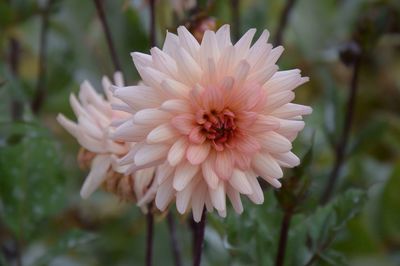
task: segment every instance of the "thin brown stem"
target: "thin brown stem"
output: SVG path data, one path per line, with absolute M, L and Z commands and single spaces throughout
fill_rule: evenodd
M 200 266 L 202 254 L 202 252 L 204 244 L 204 238 L 206 222 L 206 212 L 204 209 L 203 212 L 200 222 L 196 224 L 196 226 L 195 249 L 193 262 L 193 266 Z
M 353 66 L 353 73 L 352 75 L 346 111 L 343 129 L 341 136 L 336 146 L 335 153 L 335 161 L 327 183 L 320 200 L 320 203 L 323 205 L 327 203 L 330 199 L 334 190 L 337 180 L 340 174 L 340 171 L 344 162 L 345 155 L 351 127 L 353 121 L 354 113 L 356 102 L 356 96 L 358 88 L 358 79 L 360 67 L 360 58 L 361 57 L 357 56 L 354 61 Z
M 296 0 L 287 0 L 286 5 L 285 5 L 281 15 L 280 18 L 279 22 L 278 27 L 274 41 L 274 44 L 275 46 L 283 44 L 282 43 L 283 35 L 288 22 L 291 11 L 295 4 Z
M 43 106 L 44 101 L 46 97 L 46 85 L 47 63 L 47 36 L 49 25 L 49 18 L 50 10 L 54 0 L 48 0 L 48 1 L 42 12 L 41 19 L 40 41 L 39 50 L 38 72 L 38 76 L 35 93 L 31 104 L 31 108 L 33 113 L 37 114 Z
M 155 11 L 156 13 L 155 6 L 155 0 L 151 0 L 149 1 L 150 13 L 150 46 L 152 47 L 156 46 L 156 29 L 155 20 L 156 16 Z
M 14 38 L 10 38 L 9 43 L 9 53 L 8 60 L 11 73 L 15 78 L 18 78 L 19 72 L 20 47 L 19 42 Z M 23 106 L 21 102 L 19 101 L 15 95 L 13 95 L 11 101 L 10 105 L 10 109 L 11 117 L 13 121 L 21 120 L 22 116 Z
M 154 235 L 153 237 L 154 225 L 154 217 L 151 211 L 151 208 L 149 208 L 149 210 L 146 216 L 147 233 L 146 248 L 146 266 L 150 266 L 152 265 L 153 245 L 153 241 Z
M 285 257 L 287 243 L 289 228 L 290 230 L 290 225 L 293 213 L 291 212 L 293 211 L 285 211 L 282 221 L 280 232 L 279 244 L 278 249 L 275 266 L 283 266 Z
M 104 10 L 102 0 L 94 0 L 95 5 L 98 16 L 101 22 L 102 27 L 105 35 L 111 58 L 114 65 L 115 71 L 122 71 L 121 65 L 117 55 L 112 37 L 107 21 Z
M 170 211 L 167 216 L 167 218 L 168 228 L 170 233 L 171 245 L 175 263 L 176 266 L 180 266 L 182 265 L 181 254 L 181 250 L 178 241 L 176 231 L 175 221 L 172 213 Z
M 234 40 L 237 41 L 240 37 L 240 0 L 231 0 L 231 4 L 232 28 Z

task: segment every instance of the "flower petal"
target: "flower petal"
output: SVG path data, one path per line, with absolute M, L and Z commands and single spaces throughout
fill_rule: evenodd
M 237 169 L 234 169 L 231 177 L 229 180 L 230 185 L 239 192 L 243 194 L 252 194 L 253 191 L 249 182 L 245 173 Z
M 169 149 L 168 145 L 159 144 L 156 144 L 152 145 L 144 145 L 136 152 L 134 160 L 135 160 L 135 164 L 138 166 L 144 165 L 158 160 L 163 158 L 166 157 Z
M 167 159 L 170 165 L 172 166 L 176 166 L 181 161 L 185 154 L 188 146 L 188 142 L 186 137 L 182 137 L 176 141 L 169 150 Z
M 256 173 L 257 174 L 263 177 L 269 177 L 280 178 L 284 175 L 283 174 L 282 170 L 279 165 L 274 158 L 270 155 L 266 153 L 258 153 L 253 157 L 252 164 Z
M 186 152 L 186 156 L 189 162 L 195 165 L 200 164 L 206 159 L 209 153 L 210 149 L 211 146 L 209 142 L 206 142 L 202 144 L 190 144 Z
M 99 187 L 106 178 L 107 176 L 107 171 L 109 168 L 111 164 L 110 157 L 109 155 L 97 155 L 93 160 L 91 166 L 91 170 L 84 183 L 81 189 L 80 193 L 82 198 L 86 199 L 87 198 Z
M 184 190 L 185 188 L 197 173 L 199 169 L 199 165 L 193 165 L 187 161 L 184 161 L 176 167 L 175 175 L 174 178 L 173 182 L 173 186 L 175 190 L 180 191 Z

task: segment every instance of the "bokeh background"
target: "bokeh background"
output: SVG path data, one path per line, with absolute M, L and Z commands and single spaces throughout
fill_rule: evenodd
M 275 265 L 282 220 L 287 206 L 297 204 L 291 221 L 284 265 L 332 265 L 395 266 L 400 264 L 400 1 L 396 0 L 230 0 L 199 1 L 194 8 L 173 8 L 177 1 L 157 0 L 156 5 L 156 40 L 160 47 L 167 29 L 174 32 L 178 24 L 192 25 L 195 31 L 199 19 L 209 26 L 231 24 L 242 34 L 249 28 L 268 29 L 274 42 L 278 31 L 282 31 L 282 41 L 285 51 L 279 62 L 281 69 L 299 68 L 311 81 L 296 90 L 296 102 L 312 106 L 315 112 L 306 119 L 306 128 L 295 142 L 295 151 L 305 161 L 300 168 L 287 172 L 286 188 L 278 192 L 266 187 L 264 205 L 256 206 L 244 199 L 245 211 L 240 217 L 230 210 L 226 220 L 209 214 L 203 260 L 203 265 Z M 76 157 L 79 147 L 75 140 L 62 129 L 54 118 L 61 112 L 73 119 L 73 114 L 68 102 L 69 93 L 78 91 L 80 82 L 87 79 L 99 89 L 102 75 L 112 75 L 114 69 L 101 24 L 93 1 L 63 0 L 0 0 L 0 265 L 143 265 L 145 254 L 146 218 L 135 205 L 121 202 L 115 196 L 99 191 L 86 201 L 80 198 L 79 191 L 86 172 L 79 169 Z M 138 76 L 130 57 L 132 51 L 149 52 L 150 17 L 148 1 L 104 0 L 103 4 L 118 58 L 128 83 L 138 82 Z M 323 206 L 318 205 L 337 156 L 335 148 L 341 140 L 354 74 L 354 57 L 361 56 L 357 73 L 355 102 L 352 106 L 354 115 L 349 127 L 349 137 L 333 194 L 333 200 Z M 154 265 L 174 265 L 169 232 L 164 214 L 156 215 Z M 183 265 L 190 265 L 192 248 L 190 223 L 187 218 L 174 215 Z M 281 21 L 287 17 L 287 25 Z

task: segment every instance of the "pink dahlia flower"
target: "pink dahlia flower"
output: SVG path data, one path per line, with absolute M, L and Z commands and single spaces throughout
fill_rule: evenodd
M 290 102 L 296 97 L 293 90 L 307 81 L 308 77 L 301 77 L 299 69 L 279 71 L 276 62 L 284 50 L 281 46 L 274 48 L 267 41 L 269 33 L 265 30 L 257 41 L 251 45 L 255 29 L 249 30 L 235 45 L 231 43 L 229 26 L 225 25 L 216 32 L 206 31 L 200 45 L 184 26 L 179 27 L 177 35 L 168 32 L 162 51 L 155 47 L 151 49 L 151 55 L 136 53 L 132 54 L 135 65 L 143 80 L 144 85 L 115 88 L 115 95 L 129 106 L 130 117 L 116 129 L 113 138 L 119 141 L 139 143 L 120 161 L 135 169 L 157 166 L 156 174 L 157 190 L 155 204 L 161 210 L 165 210 L 174 198 L 178 212 L 184 213 L 191 209 L 195 222 L 200 220 L 205 205 L 209 212 L 215 208 L 221 216 L 226 216 L 226 195 L 236 211 L 240 214 L 243 210 L 240 194 L 245 195 L 256 204 L 261 204 L 264 199 L 257 177 L 261 177 L 275 187 L 281 187 L 279 179 L 283 177 L 282 167 L 289 168 L 299 165 L 299 159 L 291 152 L 292 142 L 305 125 L 301 117 L 311 113 L 312 108 Z
M 128 143 L 121 141 L 114 141 L 109 139 L 114 127 L 110 127 L 111 123 L 117 124 L 126 119 L 130 115 L 125 112 L 111 109 L 111 104 L 122 105 L 121 101 L 114 97 L 110 89 L 112 83 L 107 77 L 103 77 L 102 84 L 106 99 L 100 94 L 86 81 L 82 83 L 79 92 L 79 101 L 73 93 L 70 97 L 70 104 L 78 120 L 76 123 L 70 120 L 60 113 L 57 118 L 59 122 L 70 134 L 74 136 L 83 148 L 78 157 L 80 164 L 86 164 L 90 167 L 90 172 L 83 185 L 81 191 L 81 197 L 87 198 L 102 184 L 106 190 L 116 193 L 121 199 L 128 200 L 136 199 L 141 206 L 154 199 L 155 193 L 154 189 L 149 190 L 148 188 L 152 182 L 154 175 L 154 168 L 145 169 L 136 172 L 132 175 L 130 169 L 126 167 L 121 167 L 117 164 L 117 160 L 127 154 L 128 151 L 134 147 L 134 143 Z M 114 76 L 116 86 L 124 86 L 123 78 L 121 74 L 117 72 Z

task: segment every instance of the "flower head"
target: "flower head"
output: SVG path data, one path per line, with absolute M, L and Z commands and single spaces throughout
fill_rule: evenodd
M 146 201 L 151 200 L 155 197 L 155 192 L 147 193 L 148 187 L 152 182 L 154 174 L 154 168 L 145 169 L 137 172 L 133 175 L 124 173 L 129 172 L 129 168 L 120 166 L 116 163 L 118 159 L 126 155 L 128 151 L 134 147 L 134 143 L 127 143 L 123 141 L 114 141 L 110 139 L 110 135 L 113 131 L 113 127 L 109 127 L 111 123 L 118 124 L 125 120 L 130 115 L 125 112 L 117 110 L 112 110 L 111 104 L 121 105 L 121 101 L 114 97 L 110 88 L 112 84 L 108 77 L 103 77 L 102 84 L 106 99 L 94 89 L 89 82 L 85 81 L 81 85 L 78 98 L 73 94 L 70 95 L 70 103 L 76 116 L 78 121 L 76 123 L 70 120 L 60 113 L 57 118 L 59 122 L 70 134 L 74 136 L 82 147 L 78 156 L 78 160 L 81 166 L 90 168 L 90 172 L 83 185 L 81 191 L 81 196 L 87 199 L 101 184 L 107 190 L 116 194 L 123 200 L 133 200 Z M 124 86 L 123 77 L 118 71 L 114 76 L 116 86 Z
M 157 166 L 156 177 L 158 184 L 156 199 L 156 206 L 161 210 L 166 209 L 171 201 L 175 198 L 177 210 L 182 214 L 191 208 L 196 221 L 200 220 L 204 205 L 210 212 L 214 207 L 222 217 L 226 215 L 226 195 L 238 214 L 243 211 L 240 195 L 245 195 L 256 204 L 263 203 L 263 194 L 257 178 L 259 176 L 275 187 L 281 187 L 278 179 L 283 176 L 282 167 L 293 167 L 299 164 L 299 159 L 291 152 L 292 142 L 305 125 L 301 116 L 312 113 L 310 107 L 291 103 L 295 96 L 293 90 L 309 79 L 301 76 L 299 70 L 278 71 L 276 62 L 283 51 L 282 47 L 272 48 L 271 44 L 267 43 L 269 33 L 265 30 L 257 41 L 251 45 L 255 30 L 251 28 L 235 45 L 231 43 L 229 26 L 225 25 L 216 32 L 206 31 L 200 45 L 184 26 L 178 27 L 178 34 L 167 33 L 163 49 L 151 48 L 151 55 L 136 53 L 132 54 L 135 65 L 143 81 L 144 85 L 116 88 L 115 95 L 129 106 L 131 117 L 118 127 L 113 135 L 114 140 L 139 143 L 123 159 L 126 163 L 134 165 L 136 169 Z

